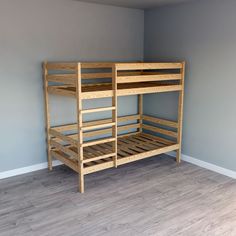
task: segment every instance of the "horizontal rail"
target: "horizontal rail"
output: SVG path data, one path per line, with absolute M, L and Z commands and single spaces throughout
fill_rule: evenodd
M 110 122 L 112 123 L 107 123 L 103 124 L 95 125 L 83 127 L 80 129 L 83 131 L 85 131 L 93 129 L 105 128 L 106 127 L 113 126 L 117 123 L 114 122 Z
M 155 132 L 169 136 L 175 138 L 177 138 L 178 134 L 175 132 L 167 130 L 153 126 L 144 124 L 142 126 L 143 130 L 144 129 Z
M 86 62 L 88 63 L 84 62 L 86 63 L 81 63 L 81 68 L 84 69 L 89 69 L 104 68 L 113 68 L 111 67 L 115 64 L 114 63 L 110 62 L 97 62 L 99 63 L 95 62 Z
M 106 139 L 101 139 L 93 141 L 84 142 L 82 145 L 82 147 L 86 147 L 91 146 L 98 144 L 106 143 L 115 141 L 117 139 L 115 138 L 104 138 Z
M 70 159 L 67 158 L 69 157 L 66 157 L 64 153 L 59 151 L 55 151 L 51 150 L 50 153 L 52 156 L 60 161 L 64 164 L 68 166 L 72 169 L 77 172 L 79 172 L 79 169 L 78 162 L 75 161 L 77 160 L 74 161 Z
M 129 76 L 118 76 L 117 79 L 117 83 L 130 83 L 141 82 L 158 81 L 162 81 L 177 80 L 181 80 L 181 74 L 160 74 L 158 75 L 147 75 Z
M 53 74 L 51 75 L 47 75 L 46 77 L 47 81 L 52 82 L 56 82 L 61 83 L 74 85 L 75 87 L 76 83 L 76 78 L 77 78 L 76 74 Z
M 135 161 L 136 161 L 147 158 L 153 156 L 168 152 L 176 150 L 179 148 L 179 144 L 176 144 L 174 145 L 163 147 L 153 150 L 142 153 L 131 155 L 127 157 L 122 158 L 117 160 L 118 165 L 120 165 Z
M 182 63 L 119 63 L 117 64 L 116 65 L 116 69 L 119 70 L 140 70 L 157 69 L 181 69 L 183 67 Z
M 66 63 L 67 62 L 63 63 L 51 62 L 51 63 L 49 62 L 47 63 L 46 64 L 46 69 L 49 70 L 53 70 L 68 71 L 73 71 L 77 70 L 78 66 L 78 63 L 74 63 L 70 62 Z
M 174 128 L 178 128 L 178 122 L 176 122 L 168 120 L 158 118 L 150 116 L 144 115 L 142 115 L 142 119 L 148 121 L 159 124 L 165 126 L 171 127 Z
M 90 79 L 105 78 L 110 78 L 112 77 L 112 73 L 82 73 L 81 76 L 82 79 Z
M 110 153 L 108 154 L 107 154 L 95 157 L 86 159 L 83 160 L 83 163 L 86 163 L 98 160 L 104 159 L 110 157 L 112 157 L 116 155 L 116 153 Z
M 90 109 L 86 109 L 81 111 L 82 114 L 93 113 L 97 112 L 101 112 L 106 111 L 114 110 L 117 108 L 114 106 L 110 107 L 105 107 Z
M 53 140 L 50 140 L 50 143 L 52 147 L 54 147 L 59 150 L 72 157 L 76 159 L 77 159 L 77 153 L 76 153 L 67 147 L 66 147 L 59 143 Z
M 78 126 L 77 123 L 73 123 L 75 124 L 70 124 L 57 126 L 51 127 L 54 129 L 58 131 L 69 131 L 76 130 Z M 83 127 L 84 127 L 90 126 L 98 124 L 103 124 L 107 123 L 112 122 L 112 119 L 101 119 L 103 120 L 98 120 L 88 121 L 83 123 Z M 140 115 L 130 115 L 126 116 L 118 117 L 118 122 L 123 122 L 136 120 L 140 119 Z
M 65 142 L 67 142 L 72 145 L 75 146 L 79 145 L 78 144 L 78 142 L 70 137 L 66 136 L 68 135 L 63 135 L 63 134 L 51 128 L 49 131 L 49 134 L 55 137 L 56 138 L 60 139 Z

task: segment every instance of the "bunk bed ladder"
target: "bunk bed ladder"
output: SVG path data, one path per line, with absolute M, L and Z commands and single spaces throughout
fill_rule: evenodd
M 86 173 L 84 165 L 92 161 L 98 161 L 104 159 L 111 156 L 115 167 L 117 167 L 117 85 L 116 81 L 117 73 L 115 66 L 112 67 L 112 93 L 113 91 L 112 100 L 112 105 L 109 107 L 104 107 L 88 109 L 82 109 L 82 88 L 81 63 L 78 63 L 77 74 L 76 94 L 77 104 L 77 120 L 78 128 L 77 126 L 78 132 L 78 161 L 79 183 L 79 192 L 84 193 L 84 176 Z M 83 115 L 90 113 L 105 112 L 104 111 L 112 111 L 112 117 L 111 122 L 94 124 L 93 125 L 85 126 L 83 122 Z M 112 143 L 112 152 L 106 155 L 102 154 L 98 156 L 94 157 L 90 159 L 84 159 L 84 148 L 89 148 L 95 145 L 104 143 Z M 83 132 L 86 131 L 92 132 L 92 130 L 97 129 L 108 128 L 106 127 L 111 127 L 111 137 L 89 141 L 84 142 L 83 138 Z

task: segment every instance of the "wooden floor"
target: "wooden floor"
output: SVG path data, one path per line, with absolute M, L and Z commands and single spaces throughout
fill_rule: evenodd
M 76 193 L 77 183 L 77 176 L 74 172 L 63 166 L 57 167 L 51 172 L 44 170 L 0 181 L 0 236 L 6 236 L 22 235 L 27 236 L 31 235 L 42 236 L 46 235 L 55 236 L 67 236 L 120 235 L 124 236 L 129 235 L 152 235 L 163 236 L 184 235 L 188 236 L 203 235 L 236 236 L 236 181 L 229 178 L 184 162 L 178 167 L 172 158 L 164 156 L 153 158 L 122 166 L 117 169 L 110 169 L 85 176 L 86 190 L 84 194 Z

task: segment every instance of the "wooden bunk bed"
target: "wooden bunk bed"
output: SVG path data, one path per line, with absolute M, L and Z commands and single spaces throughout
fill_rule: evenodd
M 52 171 L 52 158 L 56 158 L 79 174 L 79 191 L 84 193 L 84 175 L 106 169 L 119 166 L 128 163 L 160 154 L 172 151 L 177 151 L 176 159 L 179 164 L 181 157 L 182 125 L 183 113 L 184 79 L 185 63 L 106 63 L 102 62 L 94 63 L 81 63 L 73 62 L 69 63 L 53 62 L 44 62 L 43 69 L 44 75 L 47 140 L 48 160 L 48 167 Z M 179 92 L 178 121 L 171 121 L 143 114 L 143 94 L 165 92 L 170 92 L 175 91 Z M 49 93 L 58 95 L 74 97 L 77 102 L 77 122 L 74 124 L 66 124 L 52 127 L 51 124 L 49 110 Z M 138 114 L 119 117 L 117 115 L 117 96 L 138 95 Z M 87 109 L 83 109 L 82 102 L 87 99 L 97 99 L 99 98 L 111 98 L 111 105 L 108 107 L 103 107 Z M 88 121 L 84 121 L 83 116 L 90 113 L 106 112 L 111 111 L 111 118 Z

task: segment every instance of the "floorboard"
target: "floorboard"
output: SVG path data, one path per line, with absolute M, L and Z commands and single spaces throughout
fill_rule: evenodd
M 120 235 L 124 236 L 129 235 L 150 235 L 167 236 L 171 235 L 192 236 L 205 235 L 236 236 L 236 181 L 221 175 L 184 162 L 178 166 L 172 158 L 162 155 L 156 157 L 125 165 L 115 169 L 109 169 L 85 176 L 86 190 L 84 194 L 77 193 L 77 174 L 64 166 L 55 167 L 52 172 L 43 170 L 7 179 L 0 181 L 0 236 L 12 236 L 16 235 L 33 236 L 43 236 L 49 235 L 58 236 L 62 235 L 71 236 L 111 235 L 113 236 Z

